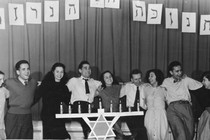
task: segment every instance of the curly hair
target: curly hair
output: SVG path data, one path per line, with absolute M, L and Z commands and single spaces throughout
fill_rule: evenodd
M 149 76 L 152 71 L 154 74 L 155 74 L 157 83 L 158 83 L 158 86 L 161 85 L 164 79 L 164 75 L 162 71 L 159 69 L 152 69 L 147 71 L 145 79 L 147 83 L 148 82 L 149 84 Z

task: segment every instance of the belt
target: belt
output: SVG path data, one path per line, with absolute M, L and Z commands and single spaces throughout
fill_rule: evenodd
M 179 101 L 174 101 L 169 104 L 178 104 L 176 103 L 181 104 L 189 104 L 189 101 L 185 100 L 177 100 Z

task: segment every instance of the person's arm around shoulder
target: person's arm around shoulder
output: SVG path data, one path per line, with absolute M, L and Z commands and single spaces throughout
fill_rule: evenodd
M 75 85 L 76 79 L 74 76 L 73 78 L 69 79 L 69 80 L 66 85 L 67 86 L 69 91 L 72 91 Z
M 99 96 L 100 96 L 101 93 L 103 89 L 104 88 L 100 85 L 96 90 L 94 96 L 94 97 Z
M 188 89 L 193 90 L 195 90 L 200 88 L 204 85 L 202 83 L 189 77 L 185 76 L 184 79 L 188 87 Z
M 100 92 L 103 90 L 101 81 L 95 80 L 94 79 L 94 83 L 96 87 L 96 91 L 95 92 L 94 97 L 99 96 Z
M 168 88 L 166 88 L 169 82 L 169 78 L 165 78 L 160 86 L 161 87 L 166 89 Z
M 120 98 L 124 97 L 125 95 L 126 97 L 126 92 L 127 84 L 129 83 L 124 83 L 126 84 L 123 84 L 120 90 Z
M 160 88 L 162 92 L 162 93 L 164 96 L 165 102 L 167 98 L 167 91 L 166 93 L 167 89 L 164 87 L 160 86 Z
M 4 87 L 2 88 L 4 88 L 5 96 L 6 99 L 9 98 L 10 94 L 9 95 L 9 90 Z
M 40 81 L 36 81 L 35 79 L 36 88 L 34 93 L 34 97 L 33 102 L 31 106 L 35 105 L 38 101 L 39 103 L 39 101 L 42 97 L 41 86 L 42 82 Z
M 101 81 L 95 80 L 94 81 L 97 88 L 100 87 L 101 87 L 102 84 Z
M 147 106 L 146 97 L 147 96 L 146 93 L 148 92 L 146 92 L 149 87 L 150 87 L 152 86 L 148 83 L 144 83 L 142 86 L 141 90 L 140 88 L 140 94 L 141 92 L 140 97 L 140 105 L 143 109 L 147 110 Z
M 9 89 L 9 84 L 10 82 L 9 81 L 11 80 L 7 79 L 6 79 L 3 84 L 4 84 L 4 86 L 8 91 Z

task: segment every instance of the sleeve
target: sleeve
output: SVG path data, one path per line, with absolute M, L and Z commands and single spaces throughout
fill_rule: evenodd
M 6 98 L 9 98 L 9 89 L 8 91 L 5 87 L 5 92 Z
M 126 96 L 126 85 L 124 85 L 121 87 L 120 94 L 120 98 L 123 98 L 121 97 Z
M 34 100 L 32 106 L 35 104 L 42 98 L 43 94 L 43 92 L 44 94 L 46 90 L 44 90 L 43 86 L 44 82 L 43 82 L 38 86 L 37 87 L 35 91 Z
M 187 77 L 186 78 L 187 85 L 190 90 L 195 90 L 200 88 L 204 85 L 202 83 L 191 78 Z
M 95 84 L 97 88 L 101 86 L 103 84 L 99 81 L 95 80 Z
M 71 91 L 70 93 L 66 85 L 64 85 L 61 89 L 63 94 L 62 94 L 61 98 L 63 102 L 67 105 L 69 104 L 71 97 Z M 58 94 L 59 94 L 59 93 L 58 92 Z
M 166 79 L 164 79 L 163 84 L 162 82 L 161 87 L 166 88 Z
M 67 86 L 69 91 L 72 91 L 74 86 L 74 79 L 76 78 L 72 78 L 67 82 L 66 86 Z
M 167 96 L 166 88 L 162 87 L 161 86 L 164 97 L 164 98 L 166 102 Z
M 5 93 L 5 98 L 9 98 L 10 94 L 9 96 L 9 90 L 8 90 L 5 88 L 4 87 Z
M 8 79 L 6 79 L 4 83 L 5 88 L 8 89 L 9 89 L 8 84 Z

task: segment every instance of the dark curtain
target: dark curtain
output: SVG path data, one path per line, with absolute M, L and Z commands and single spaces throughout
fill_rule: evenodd
M 55 62 L 61 62 L 66 65 L 66 69 L 69 74 L 69 78 L 76 74 L 78 65 L 81 60 L 88 60 L 92 66 L 92 76 L 97 79 L 101 72 L 108 70 L 112 71 L 122 82 L 130 80 L 129 75 L 131 69 L 137 68 L 141 69 L 144 74 L 148 70 L 154 68 L 160 68 L 166 75 L 168 63 L 174 60 L 182 61 L 183 67 L 186 74 L 198 78 L 200 72 L 209 70 L 210 64 L 210 36 L 199 36 L 200 15 L 206 14 L 210 14 L 210 0 L 145 0 L 146 7 L 150 4 L 163 4 L 162 24 L 158 25 L 149 25 L 144 22 L 133 21 L 132 16 L 132 0 L 120 0 L 120 9 L 115 9 L 105 8 L 103 9 L 90 7 L 90 0 L 80 0 L 80 19 L 73 21 L 66 21 L 64 17 L 65 0 L 59 0 L 60 14 L 59 22 L 48 23 L 50 22 L 44 22 L 44 0 L 0 0 L 0 7 L 5 9 L 6 26 L 6 30 L 0 30 L 0 70 L 4 71 L 7 77 L 14 77 L 14 66 L 17 61 L 21 59 L 30 60 L 32 76 L 38 80 L 41 80 Z M 25 13 L 25 2 L 42 2 L 42 24 L 36 25 L 26 24 L 23 26 L 13 26 L 9 25 L 8 3 L 16 3 L 24 5 L 24 15 Z M 196 12 L 196 33 L 181 33 L 181 16 L 182 12 Z M 179 24 L 179 28 L 174 30 L 165 29 L 165 8 L 178 8 Z M 40 108 L 39 106 L 34 109 L 36 113 Z

